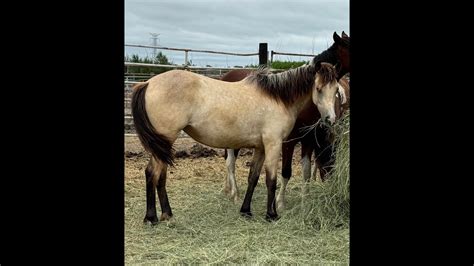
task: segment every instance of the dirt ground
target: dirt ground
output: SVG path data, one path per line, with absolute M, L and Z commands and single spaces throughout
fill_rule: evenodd
M 224 157 L 224 149 L 217 149 L 206 146 L 198 143 L 191 138 L 187 137 L 182 138 L 178 138 L 176 142 L 172 145 L 175 151 L 176 158 L 191 158 L 216 157 Z M 134 136 L 125 136 L 125 157 L 130 158 L 136 156 L 140 156 L 144 155 L 144 150 L 138 138 Z M 239 157 L 247 157 L 252 155 L 252 149 L 240 149 Z M 295 153 L 300 151 L 297 145 Z
M 175 179 L 185 178 L 184 176 L 195 179 L 200 179 L 206 176 L 215 182 L 220 182 L 224 183 L 227 173 L 224 156 L 224 149 L 217 149 L 206 146 L 196 142 L 191 138 L 187 137 L 185 138 L 178 138 L 173 147 L 175 151 L 175 167 L 168 170 L 168 183 Z M 145 168 L 150 156 L 143 148 L 137 136 L 125 136 L 125 160 L 126 180 L 132 180 L 136 178 L 144 179 Z M 236 177 L 238 182 L 244 182 L 239 188 L 240 192 L 246 189 L 246 181 L 247 179 L 253 152 L 251 149 L 240 149 L 239 155 L 236 161 Z M 293 176 L 301 176 L 301 151 L 300 144 L 297 144 L 294 151 L 293 170 Z M 128 173 L 133 169 L 142 171 L 139 175 Z M 281 158 L 280 156 L 278 174 L 281 175 Z M 263 169 L 261 175 L 265 175 Z M 258 183 L 262 183 L 261 179 Z

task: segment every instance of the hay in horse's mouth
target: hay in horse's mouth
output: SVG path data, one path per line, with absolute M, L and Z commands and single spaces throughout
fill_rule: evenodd
M 299 128 L 299 131 L 303 133 L 303 135 L 302 136 L 287 140 L 283 141 L 283 143 L 290 142 L 294 140 L 302 139 L 303 138 L 310 132 L 311 132 L 314 128 L 316 133 L 316 129 L 318 126 L 322 126 L 321 127 L 326 124 L 320 119 L 322 118 L 320 118 L 313 124 L 308 126 L 304 126 Z
M 303 138 L 310 132 L 314 129 L 314 135 L 316 142 L 316 146 L 321 147 L 319 143 L 318 142 L 317 133 L 316 131 L 319 126 L 322 130 L 330 131 L 329 132 L 328 136 L 333 136 L 335 132 L 333 128 L 334 127 L 328 126 L 321 118 L 313 124 L 308 126 L 304 126 L 299 128 L 299 131 L 303 133 L 303 135 L 302 136 L 287 140 L 283 141 L 283 143 L 292 142 L 290 141 L 298 140 Z M 332 138 L 331 142 L 334 142 L 335 138 Z

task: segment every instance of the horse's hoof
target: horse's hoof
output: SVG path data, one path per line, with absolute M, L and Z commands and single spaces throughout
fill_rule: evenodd
M 271 222 L 279 220 L 279 216 L 276 214 L 268 214 L 267 212 L 265 219 L 270 222 Z
M 240 213 L 243 217 L 247 218 L 251 218 L 253 216 L 251 212 L 249 211 L 241 211 Z
M 166 221 L 164 220 L 169 221 L 172 217 L 173 216 L 166 213 L 162 213 L 160 217 L 160 221 Z
M 144 220 L 143 221 L 145 224 L 149 222 L 152 224 L 150 225 L 155 225 L 159 223 L 157 216 L 150 216 L 152 217 L 145 216 Z

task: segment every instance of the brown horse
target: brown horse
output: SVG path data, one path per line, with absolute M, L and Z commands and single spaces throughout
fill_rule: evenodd
M 329 130 L 325 126 L 315 128 L 309 133 L 303 136 L 301 131 L 296 129 L 311 125 L 318 121 L 313 118 L 318 116 L 313 114 L 319 110 L 310 107 L 305 109 L 305 113 L 302 112 L 298 118 L 293 131 L 288 138 L 290 140 L 283 143 L 282 158 L 282 183 L 277 198 L 277 206 L 280 210 L 285 208 L 285 199 L 286 187 L 292 174 L 292 160 L 294 149 L 297 143 L 301 141 L 301 152 L 303 172 L 303 178 L 305 182 L 309 182 L 311 175 L 311 159 L 313 151 L 315 156 L 315 165 L 314 177 L 316 177 L 316 169 L 319 169 L 321 180 L 324 181 L 333 168 L 334 162 L 334 153 L 335 147 L 332 141 L 333 137 Z M 336 117 L 340 118 L 349 107 L 349 83 L 343 78 L 338 81 L 342 89 L 339 98 L 335 103 Z M 346 96 L 345 100 L 341 99 Z
M 277 167 L 283 140 L 289 135 L 300 112 L 309 103 L 316 105 L 326 123 L 331 124 L 335 122 L 336 117 L 334 105 L 338 84 L 336 78 L 336 70 L 332 65 L 313 60 L 311 64 L 277 74 L 270 74 L 267 69 L 261 68 L 240 82 L 224 82 L 186 71 L 174 70 L 163 73 L 135 86 L 132 98 L 132 113 L 137 133 L 143 146 L 152 156 L 145 171 L 146 181 L 147 209 L 144 222 L 159 223 L 156 212 L 155 187 L 157 190 L 162 212 L 160 220 L 171 219 L 172 213 L 166 191 L 167 165 L 173 165 L 172 146 L 182 129 L 195 140 L 210 147 L 231 149 L 244 148 L 254 148 L 254 154 L 248 180 L 248 188 L 240 212 L 251 217 L 251 201 L 262 167 L 266 166 L 267 208 L 266 219 L 272 220 L 277 218 L 275 198 Z
M 292 131 L 282 146 L 282 185 L 277 198 L 278 208 L 284 208 L 284 195 L 286 190 L 286 186 L 291 176 L 292 170 L 291 166 L 294 149 L 296 144 L 300 141 L 302 146 L 303 176 L 305 181 L 309 181 L 311 174 L 311 157 L 314 150 L 316 166 L 314 174 L 319 167 L 321 179 L 324 181 L 327 174 L 332 168 L 333 162 L 333 146 L 328 133 L 324 128 L 320 127 L 313 129 L 317 131 L 302 133 L 301 128 L 315 124 L 321 117 L 317 109 L 312 105 L 307 105 L 302 111 L 299 116 Z M 342 32 L 342 39 L 335 31 L 333 35 L 334 44 L 324 52 L 314 58 L 320 60 L 339 66 L 338 75 L 344 75 L 350 71 L 349 58 L 349 47 L 350 41 L 349 36 Z M 224 187 L 224 192 L 237 203 L 238 199 L 238 190 L 235 179 L 235 163 L 239 150 L 232 150 L 230 149 L 225 151 L 225 156 L 228 173 Z M 343 112 L 349 108 L 349 84 L 346 79 L 340 79 L 339 100 L 335 102 L 337 118 L 341 116 Z M 222 80 L 232 82 L 239 81 L 251 74 L 251 70 L 232 70 L 222 77 Z

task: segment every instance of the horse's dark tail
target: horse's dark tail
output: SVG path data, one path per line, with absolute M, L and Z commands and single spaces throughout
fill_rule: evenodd
M 140 83 L 134 87 L 131 104 L 132 108 L 132 114 L 136 131 L 142 144 L 146 150 L 152 154 L 155 158 L 172 166 L 174 164 L 173 159 L 173 153 L 172 144 L 166 137 L 155 130 L 148 117 L 145 107 L 145 96 L 148 84 L 149 83 Z

